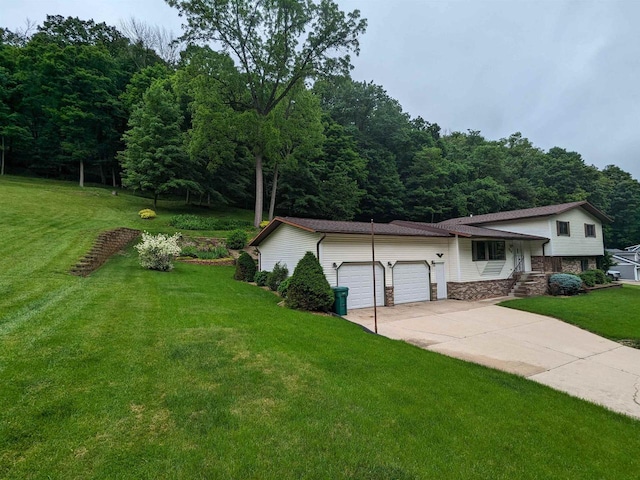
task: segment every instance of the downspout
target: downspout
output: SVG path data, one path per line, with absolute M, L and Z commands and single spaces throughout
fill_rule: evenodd
M 320 245 L 322 241 L 327 237 L 326 233 L 324 233 L 317 243 L 316 250 L 316 254 L 318 261 L 319 263 L 320 261 Z

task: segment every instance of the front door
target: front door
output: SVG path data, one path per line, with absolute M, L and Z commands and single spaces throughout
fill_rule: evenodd
M 525 262 L 523 249 L 523 245 L 521 241 L 514 241 L 514 272 L 525 272 Z

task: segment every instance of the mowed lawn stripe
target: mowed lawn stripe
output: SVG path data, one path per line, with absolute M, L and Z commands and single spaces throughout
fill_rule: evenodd
M 268 479 L 321 478 L 381 479 L 392 478 L 624 478 L 639 468 L 640 423 L 521 378 L 424 351 L 410 345 L 370 334 L 338 318 L 292 311 L 278 306 L 279 298 L 256 287 L 232 280 L 233 268 L 178 264 L 172 273 L 153 272 L 139 268 L 133 248 L 111 260 L 87 279 L 68 278 L 63 285 L 73 285 L 64 301 L 52 302 L 0 339 L 0 440 L 0 478 L 243 478 Z M 35 286 L 52 281 L 34 277 Z M 73 188 L 60 185 L 57 196 Z M 38 221 L 46 223 L 46 209 Z

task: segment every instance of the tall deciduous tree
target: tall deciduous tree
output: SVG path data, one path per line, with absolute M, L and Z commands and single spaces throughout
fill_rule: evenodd
M 154 195 L 154 209 L 159 195 L 182 188 L 197 191 L 201 188 L 193 179 L 194 172 L 185 149 L 185 141 L 181 126 L 183 118 L 174 95 L 165 81 L 160 80 L 153 83 L 143 98 L 143 103 L 135 109 L 129 121 L 130 129 L 124 136 L 126 148 L 119 156 L 123 169 L 123 186 L 150 192 Z
M 167 0 L 168 4 L 177 8 L 187 21 L 184 39 L 190 41 L 215 42 L 232 55 L 244 77 L 244 84 L 248 93 L 247 100 L 241 108 L 254 113 L 256 119 L 247 123 L 256 133 L 255 138 L 260 138 L 263 131 L 263 121 L 279 103 L 285 99 L 295 87 L 321 73 L 329 74 L 346 73 L 351 69 L 349 51 L 359 52 L 358 36 L 366 30 L 366 21 L 361 19 L 358 9 L 345 15 L 333 0 L 232 0 Z M 257 227 L 262 219 L 263 205 L 263 162 L 265 153 L 259 140 L 253 149 L 255 162 L 256 190 L 254 223 Z

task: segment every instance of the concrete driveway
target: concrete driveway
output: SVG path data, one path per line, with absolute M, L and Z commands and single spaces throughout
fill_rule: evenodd
M 618 412 L 640 418 L 640 350 L 624 346 L 558 320 L 544 316 L 496 306 L 497 300 L 474 302 L 443 300 L 400 305 L 393 307 L 378 307 L 378 333 L 389 338 L 402 340 L 432 351 L 523 376 L 556 389 L 601 405 Z M 374 331 L 373 308 L 350 310 L 345 318 Z

